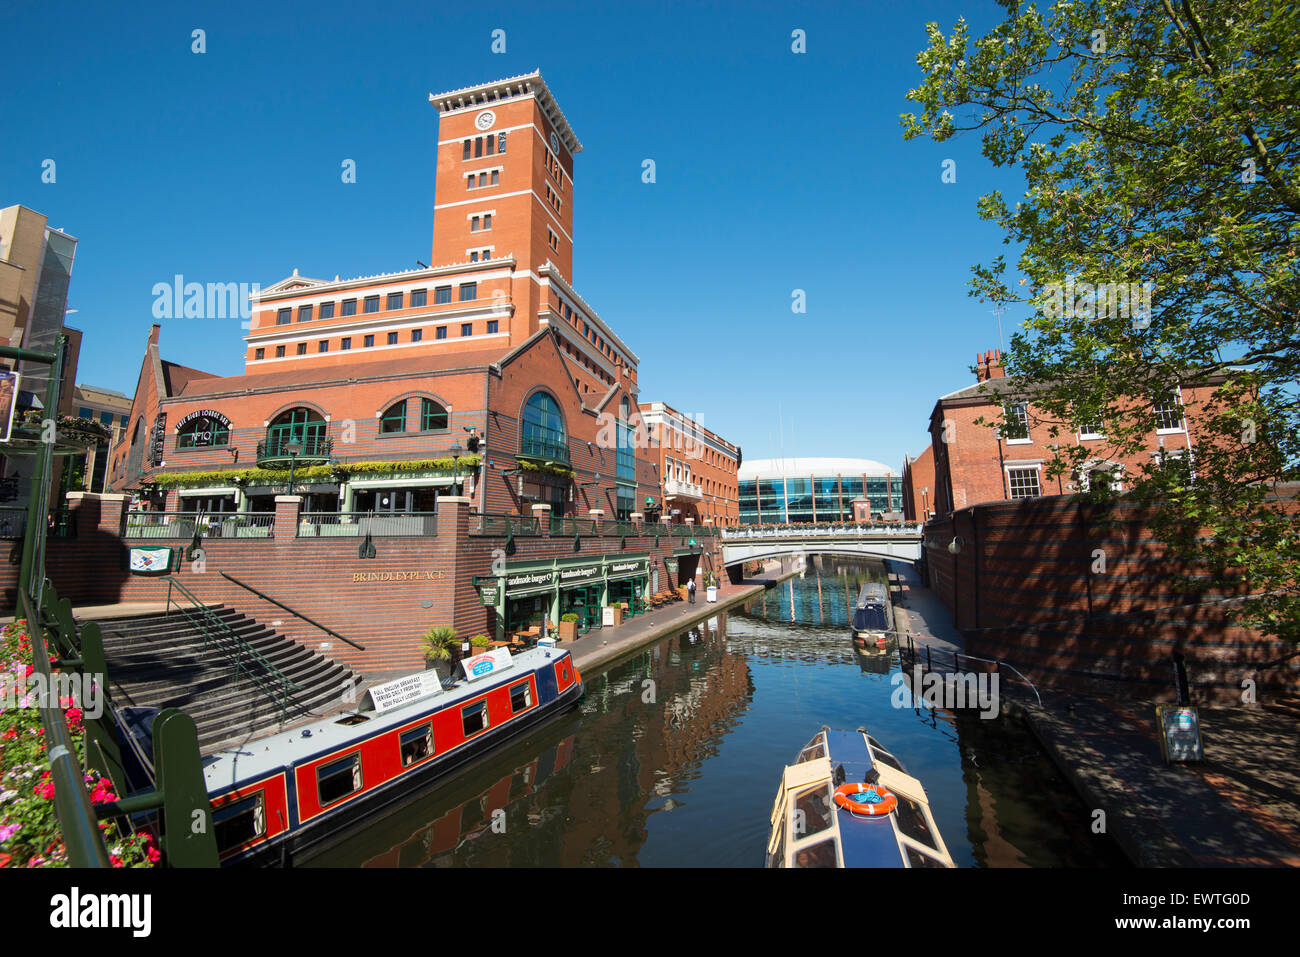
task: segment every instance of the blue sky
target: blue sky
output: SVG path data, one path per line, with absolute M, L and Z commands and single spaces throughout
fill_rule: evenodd
M 11 38 L 0 105 L 6 142 L 0 153 L 0 207 L 22 202 L 78 238 L 68 323 L 85 331 L 78 381 L 133 392 L 152 313 L 154 283 L 172 281 L 273 283 L 293 272 L 325 278 L 407 269 L 430 260 L 437 117 L 426 95 L 540 69 L 582 143 L 575 170 L 575 287 L 639 355 L 642 400 L 665 400 L 743 447 L 746 459 L 766 458 L 784 455 L 866 456 L 896 467 L 925 448 L 927 417 L 937 396 L 971 383 L 976 352 L 999 345 L 992 308 L 967 296 L 970 266 L 1009 251 L 996 227 L 977 218 L 976 198 L 994 187 L 1019 196 L 1019 176 L 991 168 L 971 136 L 946 144 L 902 140 L 898 119 L 921 76 L 915 62 L 930 20 L 948 29 L 963 15 L 977 36 L 1001 16 L 992 2 L 870 3 L 844 8 L 802 4 L 667 5 L 366 3 L 135 5 L 20 2 L 0 8 L 0 34 Z M 222 375 L 243 371 L 239 320 L 163 319 L 163 356 Z M 342 184 L 339 164 L 354 158 L 358 182 Z M 941 163 L 956 160 L 957 183 L 941 183 Z M 190 52 L 195 28 L 206 31 L 206 53 Z M 790 50 L 795 28 L 806 31 L 807 53 Z M 506 31 L 506 53 L 490 52 L 495 29 Z M 790 310 L 795 289 L 806 291 L 807 313 Z M 646 158 L 656 161 L 656 183 L 641 182 Z M 45 159 L 55 160 L 56 182 L 40 181 Z M 1002 325 L 1008 340 L 1018 317 L 1008 313 Z

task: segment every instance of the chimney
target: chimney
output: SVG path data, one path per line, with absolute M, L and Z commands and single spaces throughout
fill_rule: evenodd
M 977 382 L 984 382 L 990 379 L 1006 377 L 1001 362 L 1000 350 L 993 349 L 977 356 L 977 363 L 976 372 Z

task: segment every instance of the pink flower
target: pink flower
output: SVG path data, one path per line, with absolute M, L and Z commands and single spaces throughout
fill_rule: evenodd
M 12 824 L 14 825 L 0 826 L 0 842 L 8 841 L 20 828 L 21 824 Z

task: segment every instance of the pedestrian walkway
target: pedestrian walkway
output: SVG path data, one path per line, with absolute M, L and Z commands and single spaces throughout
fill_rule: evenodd
M 935 652 L 965 651 L 964 638 L 952 622 L 952 614 L 921 580 L 911 563 L 887 561 L 885 565 L 889 572 L 899 576 L 903 582 L 901 599 L 895 602 L 895 625 L 901 642 L 905 644 L 909 633 L 918 648 L 931 647 Z
M 1106 830 L 1136 865 L 1169 867 L 1300 866 L 1300 719 L 1291 711 L 1260 706 L 1198 709 L 1205 760 L 1201 763 L 1164 763 L 1153 706 L 1053 694 L 1045 707 L 1025 706 L 1018 709 L 1052 758 L 1082 796 L 1091 813 L 1105 811 Z

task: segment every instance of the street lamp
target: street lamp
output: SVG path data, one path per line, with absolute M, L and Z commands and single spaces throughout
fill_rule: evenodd
M 298 441 L 291 441 L 284 446 L 291 458 L 289 483 L 287 493 L 292 495 L 294 486 L 294 476 L 297 456 L 301 454 L 303 450 L 303 444 Z
M 453 460 L 453 486 L 456 495 L 460 495 L 459 488 L 459 478 L 458 465 L 459 459 L 465 451 L 457 442 L 449 450 Z

